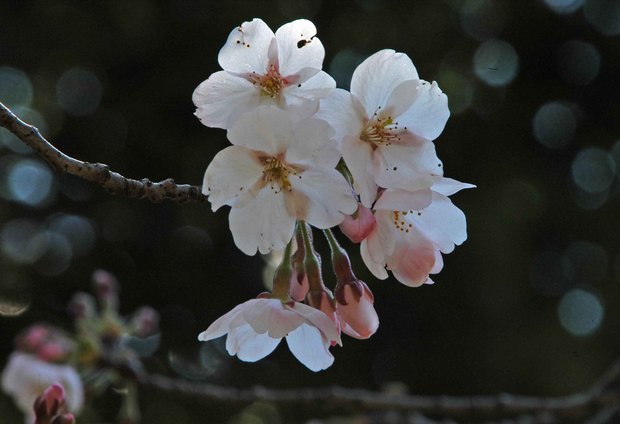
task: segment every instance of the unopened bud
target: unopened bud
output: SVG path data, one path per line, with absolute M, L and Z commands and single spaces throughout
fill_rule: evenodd
M 366 284 L 359 280 L 355 280 L 344 283 L 338 285 L 335 290 L 335 295 L 337 303 L 337 307 L 336 311 L 341 323 L 343 332 L 348 335 L 355 338 L 362 339 L 368 338 L 374 334 L 378 328 L 379 322 L 378 316 L 374 308 L 374 296 Z
M 143 338 L 157 333 L 159 329 L 159 313 L 152 308 L 147 306 L 143 306 L 134 313 L 132 320 L 132 326 L 135 330 L 136 336 Z
M 69 310 L 72 315 L 77 319 L 86 319 L 94 317 L 96 313 L 95 299 L 91 295 L 86 293 L 79 292 L 75 293 L 69 305 Z
M 61 415 L 55 417 L 51 422 L 51 424 L 75 424 L 75 418 L 73 414 L 69 413 Z
M 353 215 L 347 216 L 339 226 L 340 230 L 354 243 L 359 243 L 368 237 L 376 225 L 376 220 L 371 210 L 360 204 L 359 204 L 358 209 Z
M 36 324 L 29 327 L 17 336 L 16 341 L 16 345 L 19 350 L 32 353 L 37 351 L 49 337 L 50 330 L 47 326 L 40 324 Z
M 34 412 L 38 422 L 48 422 L 48 420 L 58 414 L 60 410 L 65 404 L 65 393 L 62 385 L 55 383 L 48 387 L 41 395 L 37 397 L 34 403 Z
M 96 270 L 92 277 L 97 295 L 104 306 L 117 309 L 118 305 L 118 298 L 119 284 L 116 278 L 109 272 L 102 270 Z

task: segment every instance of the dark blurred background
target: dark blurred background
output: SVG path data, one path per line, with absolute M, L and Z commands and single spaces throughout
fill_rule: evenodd
M 227 144 L 225 131 L 203 127 L 193 115 L 192 92 L 196 86 L 219 68 L 216 57 L 229 32 L 242 22 L 259 16 L 274 30 L 294 18 L 311 18 L 326 49 L 324 68 L 346 89 L 354 68 L 369 55 L 386 47 L 409 54 L 423 79 L 435 80 L 448 96 L 452 115 L 436 146 L 447 176 L 479 186 L 451 197 L 467 215 L 469 240 L 445 258 L 445 267 L 432 286 L 410 289 L 393 280 L 377 281 L 365 270 L 357 248 L 347 243 L 357 273 L 373 289 L 382 326 L 367 342 L 344 338 L 344 346 L 331 349 L 337 359 L 329 370 L 315 374 L 296 361 L 283 343 L 268 359 L 248 365 L 224 353 L 223 340 L 200 345 L 196 338 L 214 319 L 262 291 L 270 263 L 260 256 L 247 257 L 235 248 L 227 224 L 228 208 L 212 213 L 209 204 L 158 204 L 113 197 L 94 186 L 69 177 L 59 177 L 8 132 L 0 129 L 0 363 L 4 364 L 17 330 L 41 319 L 71 329 L 66 304 L 75 291 L 90 291 L 90 275 L 98 267 L 114 272 L 122 284 L 121 309 L 127 313 L 146 303 L 161 312 L 162 346 L 145 364 L 153 371 L 237 387 L 258 384 L 276 388 L 338 385 L 379 390 L 397 381 L 411 393 L 458 395 L 509 392 L 537 395 L 562 395 L 585 388 L 620 355 L 620 202 L 620 0 L 556 0 L 513 2 L 506 0 L 209 1 L 205 0 L 62 1 L 0 0 L 0 100 L 66 153 L 85 161 L 105 163 L 127 177 L 165 179 L 199 185 L 210 159 Z M 150 392 L 141 397 L 145 423 L 248 422 L 290 422 L 312 418 L 312 412 L 277 411 L 267 404 L 244 410 L 222 404 L 173 399 Z M 113 393 L 88 408 L 85 422 L 112 421 L 119 402 Z M 1 395 L 0 417 L 19 417 L 9 398 Z

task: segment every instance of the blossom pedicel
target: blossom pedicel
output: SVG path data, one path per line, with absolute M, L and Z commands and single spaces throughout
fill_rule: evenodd
M 197 87 L 193 95 L 197 116 L 205 126 L 225 129 L 231 145 L 217 154 L 206 170 L 202 190 L 208 197 L 214 211 L 225 205 L 230 207 L 229 224 L 236 246 L 248 255 L 284 250 L 283 258 L 274 278 L 273 291 L 237 306 L 199 335 L 201 342 L 227 335 L 226 346 L 229 353 L 245 361 L 256 361 L 270 354 L 285 337 L 292 353 L 312 371 L 324 370 L 334 362 L 329 347 L 340 343 L 340 332 L 362 339 L 372 336 L 380 323 L 374 307 L 374 296 L 368 286 L 354 276 L 347 254 L 329 230 L 337 225 L 353 243 L 359 243 L 363 263 L 377 278 L 386 279 L 390 270 L 398 281 L 411 287 L 434 282 L 429 278 L 443 268 L 442 256 L 467 239 L 465 216 L 447 197 L 472 185 L 445 178 L 433 141 L 441 134 L 449 116 L 447 98 L 435 82 L 423 81 L 408 55 L 386 49 L 369 56 L 353 73 L 350 92 L 335 88 L 334 80 L 321 69 L 325 51 L 311 22 L 302 19 L 283 25 L 274 34 L 262 20 L 255 19 L 232 30 L 217 59 L 223 70 L 215 73 Z M 320 256 L 315 252 L 311 226 L 323 230 L 328 240 L 336 281 L 334 293 L 325 285 L 320 266 Z

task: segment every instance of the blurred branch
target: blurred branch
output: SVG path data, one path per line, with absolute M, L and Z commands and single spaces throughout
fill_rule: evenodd
M 592 416 L 592 422 L 600 422 L 601 417 L 613 417 L 620 407 L 620 359 L 611 367 L 587 390 L 561 397 L 538 397 L 503 394 L 488 396 L 459 397 L 455 396 L 423 396 L 385 393 L 339 387 L 290 389 L 276 390 L 257 386 L 249 389 L 239 389 L 166 377 L 161 375 L 145 375 L 137 376 L 140 385 L 167 393 L 222 402 L 239 403 L 248 403 L 256 401 L 268 402 L 275 405 L 300 407 L 307 406 L 314 410 L 321 408 L 326 410 L 343 409 L 359 412 L 384 411 L 395 411 L 403 413 L 415 413 L 447 418 L 513 417 L 519 415 L 528 415 L 534 417 L 546 417 L 551 416 L 574 420 Z
M 105 189 L 108 193 L 130 198 L 147 199 L 153 202 L 161 202 L 165 199 L 180 203 L 195 202 L 204 202 L 206 198 L 201 191 L 201 187 L 175 183 L 173 179 L 167 179 L 160 182 L 153 182 L 146 178 L 139 180 L 127 178 L 116 172 L 111 171 L 108 165 L 97 163 L 84 162 L 73 158 L 63 153 L 48 142 L 41 134 L 38 129 L 22 121 L 7 107 L 0 103 L 0 126 L 5 127 L 23 142 L 30 147 L 41 157 L 59 174 L 69 174 L 99 185 Z

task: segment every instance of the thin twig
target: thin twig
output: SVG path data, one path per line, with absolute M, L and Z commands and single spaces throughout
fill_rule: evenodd
M 145 199 L 158 203 L 165 200 L 169 200 L 180 203 L 197 202 L 204 202 L 206 198 L 201 191 L 201 187 L 191 185 L 175 183 L 173 179 L 168 179 L 158 182 L 153 182 L 146 178 L 139 180 L 127 178 L 116 172 L 111 171 L 106 164 L 84 162 L 73 158 L 65 154 L 49 143 L 41 134 L 37 128 L 22 121 L 9 109 L 0 102 L 0 126 L 5 127 L 23 142 L 30 147 L 41 157 L 59 174 L 69 174 L 99 185 L 111 194 L 130 198 Z
M 555 416 L 574 419 L 587 417 L 605 409 L 614 409 L 620 405 L 620 392 L 611 385 L 620 381 L 620 360 L 604 373 L 598 381 L 585 391 L 561 397 L 537 397 L 506 394 L 464 397 L 450 396 L 399 395 L 338 387 L 287 389 L 277 390 L 257 386 L 249 389 L 239 389 L 166 377 L 161 375 L 141 375 L 138 382 L 144 387 L 148 387 L 162 392 L 229 403 L 246 403 L 261 401 L 283 406 L 309 407 L 314 410 L 321 408 L 325 410 L 346 409 L 358 412 L 367 411 L 387 411 L 415 412 L 441 417 L 505 417 L 526 414 L 550 414 Z

